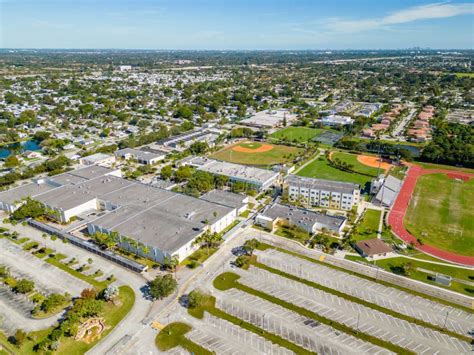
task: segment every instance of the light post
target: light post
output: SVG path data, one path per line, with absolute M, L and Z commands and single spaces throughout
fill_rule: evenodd
M 446 326 L 449 314 L 449 309 L 446 313 L 446 315 L 444 323 L 443 328 L 446 328 Z
M 263 314 L 262 317 L 262 329 L 265 330 L 265 314 Z
M 300 262 L 299 267 L 299 274 L 301 280 L 302 277 L 302 265 Z
M 359 328 L 360 315 L 360 311 L 358 314 L 357 321 L 356 329 L 358 332 Z

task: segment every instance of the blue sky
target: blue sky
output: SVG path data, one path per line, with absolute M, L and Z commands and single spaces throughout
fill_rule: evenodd
M 118 48 L 141 49 L 368 49 L 403 48 L 415 46 L 438 48 L 474 48 L 474 2 L 396 0 L 154 0 L 0 0 L 0 48 Z

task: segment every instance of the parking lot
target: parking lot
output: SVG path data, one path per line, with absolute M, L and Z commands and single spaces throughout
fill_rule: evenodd
M 81 280 L 75 278 L 69 274 L 51 265 L 23 250 L 21 246 L 14 243 L 6 239 L 0 239 L 0 264 L 8 267 L 12 276 L 18 279 L 28 279 L 34 281 L 36 290 L 45 295 L 53 293 L 59 293 L 64 294 L 66 291 L 74 297 L 78 296 L 84 288 L 91 288 L 89 284 Z M 15 330 L 20 328 L 26 331 L 35 331 L 53 325 L 61 315 L 52 316 L 46 319 L 32 319 L 31 312 L 36 305 L 24 295 L 14 293 L 7 287 L 2 285 L 0 288 L 0 329 L 7 334 L 12 334 Z
M 240 270 L 238 271 L 241 276 L 240 282 L 248 286 L 276 297 L 314 312 L 320 315 L 394 344 L 414 351 L 418 353 L 451 353 L 455 352 L 462 353 L 470 351 L 470 344 L 443 334 L 388 315 L 383 313 L 319 290 L 254 267 L 250 267 L 248 271 Z
M 289 350 L 272 343 L 264 338 L 242 328 L 227 321 L 206 313 L 202 320 L 192 319 L 188 319 L 193 326 L 193 330 L 185 336 L 189 339 L 209 350 L 221 354 L 263 354 L 286 355 L 293 353 Z
M 272 249 L 262 252 L 256 252 L 259 261 L 269 266 L 347 294 L 370 302 L 402 314 L 422 320 L 432 324 L 447 328 L 465 336 L 472 326 L 474 319 L 473 315 L 460 309 L 448 306 L 390 287 L 321 265 L 315 264 L 300 258 Z
M 83 289 L 92 287 L 88 283 L 76 278 L 64 271 L 34 256 L 29 252 L 23 250 L 21 246 L 13 243 L 6 239 L 0 239 L 0 263 L 9 268 L 12 275 L 17 278 L 26 278 L 35 282 L 35 287 L 39 292 L 47 294 L 54 293 L 63 293 L 67 292 L 74 297 L 79 296 Z
M 375 354 L 389 354 L 390 352 L 384 349 L 344 333 L 338 331 L 328 326 L 307 318 L 270 302 L 236 289 L 233 289 L 226 292 L 219 293 L 217 301 L 217 306 L 226 312 L 288 340 L 310 351 L 322 354 L 343 354 L 352 353 Z

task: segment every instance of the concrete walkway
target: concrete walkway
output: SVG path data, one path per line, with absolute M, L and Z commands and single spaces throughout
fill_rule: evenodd
M 295 171 L 294 170 L 293 174 L 296 174 L 303 169 L 308 165 L 311 164 L 314 160 L 318 159 L 321 155 L 325 153 L 325 150 L 320 148 L 318 148 L 318 153 L 311 159 L 305 163 Z

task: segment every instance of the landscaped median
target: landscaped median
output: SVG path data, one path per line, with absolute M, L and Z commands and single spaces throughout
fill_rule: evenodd
M 161 330 L 155 339 L 155 343 L 160 351 L 167 351 L 178 346 L 182 347 L 191 353 L 196 354 L 210 355 L 213 353 L 199 345 L 186 338 L 185 334 L 193 328 L 187 324 L 179 322 L 175 322 L 168 325 Z
M 249 263 L 256 267 L 291 280 L 299 282 L 311 287 L 334 295 L 345 299 L 351 302 L 360 304 L 364 306 L 397 318 L 437 331 L 441 332 L 464 341 L 470 342 L 472 340 L 468 337 L 457 333 L 413 317 L 408 316 L 384 307 L 378 305 L 339 291 L 305 279 L 268 266 L 257 261 L 256 258 L 250 258 Z
M 227 313 L 221 310 L 215 306 L 215 297 L 208 295 L 203 295 L 196 306 L 188 310 L 189 314 L 199 319 L 204 318 L 204 312 L 207 312 L 214 316 L 225 320 L 246 330 L 264 338 L 273 343 L 290 350 L 298 354 L 315 354 L 283 338 L 272 333 L 268 332 L 263 329 L 241 319 Z M 222 275 L 229 275 L 231 284 L 233 284 L 232 277 L 235 281 L 238 275 L 231 273 L 230 272 Z M 214 286 L 218 289 L 222 289 L 216 286 L 216 281 L 220 287 L 220 282 L 215 279 Z
M 399 354 L 414 354 L 411 351 L 365 333 L 353 329 L 345 325 L 317 314 L 304 308 L 300 307 L 268 294 L 254 289 L 238 282 L 240 276 L 231 272 L 227 272 L 218 276 L 214 281 L 214 287 L 219 290 L 225 291 L 234 288 L 255 296 L 259 297 L 273 303 L 306 317 L 327 325 L 335 329 L 358 338 L 362 340 L 395 352 Z

